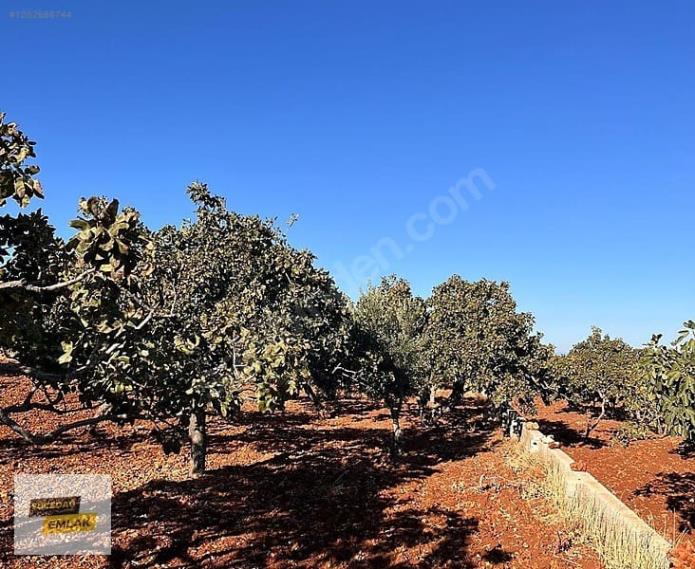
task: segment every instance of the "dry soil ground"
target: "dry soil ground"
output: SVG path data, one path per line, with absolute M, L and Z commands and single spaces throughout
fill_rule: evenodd
M 555 437 L 575 460 L 585 463 L 589 471 L 638 514 L 671 541 L 684 539 L 695 542 L 692 532 L 695 525 L 695 456 L 681 453 L 678 448 L 680 440 L 674 437 L 657 438 L 632 442 L 626 447 L 614 441 L 613 435 L 621 426 L 620 422 L 607 420 L 602 422 L 587 442 L 581 435 L 585 422 L 585 416 L 567 409 L 565 404 L 557 403 L 548 407 L 539 406 L 539 423 L 542 431 Z
M 548 569 L 601 567 L 592 553 L 572 541 L 542 498 L 530 501 L 524 492 L 529 480 L 509 467 L 507 459 L 514 445 L 477 419 L 477 410 L 472 403 L 465 420 L 427 430 L 407 417 L 405 454 L 396 464 L 383 455 L 390 429 L 386 413 L 365 401 L 348 400 L 338 417 L 322 420 L 306 402 L 294 402 L 285 414 L 272 416 L 249 412 L 235 425 L 212 422 L 208 475 L 198 480 L 187 480 L 185 454 L 166 456 L 151 437 L 146 423 L 128 427 L 104 426 L 98 436 L 77 432 L 63 443 L 34 448 L 22 442 L 10 430 L 0 427 L 0 567 L 231 567 L 252 568 L 390 567 L 399 568 L 430 567 Z M 12 556 L 12 475 L 21 472 L 107 473 L 113 476 L 113 556 L 107 557 L 22 558 Z M 0 376 L 0 398 L 4 404 L 22 399 L 27 383 L 23 377 Z M 51 429 L 59 419 L 35 412 L 20 419 L 37 429 Z

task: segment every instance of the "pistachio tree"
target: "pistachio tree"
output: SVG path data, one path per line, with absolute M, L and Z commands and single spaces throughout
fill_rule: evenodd
M 5 210 L 8 203 L 14 202 L 20 211 L 14 214 L 6 213 L 0 216 L 0 294 L 3 300 L 0 304 L 0 343 L 7 347 L 11 345 L 17 350 L 37 359 L 50 360 L 40 348 L 41 344 L 57 345 L 55 336 L 50 337 L 48 322 L 52 301 L 47 295 L 67 268 L 67 260 L 63 252 L 63 244 L 40 209 L 29 213 L 22 212 L 34 198 L 43 198 L 43 189 L 37 177 L 39 167 L 32 163 L 35 156 L 34 144 L 14 123 L 6 122 L 4 113 L 0 113 L 0 211 Z
M 626 408 L 634 397 L 638 387 L 637 370 L 639 352 L 619 338 L 612 338 L 594 326 L 589 337 L 574 346 L 566 355 L 557 357 L 553 360 L 553 367 L 560 385 L 560 393 L 572 405 L 585 413 L 587 419 L 583 437 L 588 438 L 604 418 Z
M 195 476 L 205 470 L 206 416 L 210 411 L 229 418 L 239 411 L 242 392 L 251 390 L 261 410 L 280 410 L 287 399 L 305 390 L 318 402 L 335 396 L 340 376 L 336 371 L 351 329 L 347 302 L 326 272 L 316 268 L 310 252 L 293 250 L 273 222 L 229 211 L 223 199 L 210 193 L 204 184 L 194 183 L 187 189 L 195 208 L 194 219 L 153 232 L 145 228 L 135 210 L 119 208 L 118 201 L 98 197 L 80 200 L 78 217 L 70 224 L 77 232 L 66 242 L 58 238 L 41 211 L 0 216 L 0 349 L 22 357 L 20 369 L 31 377 L 34 386 L 23 403 L 0 411 L 0 420 L 28 441 L 48 440 L 71 428 L 103 420 L 130 421 L 141 418 L 152 420 L 166 449 L 177 450 L 186 431 L 191 441 L 191 471 Z M 25 162 L 34 158 L 34 144 L 12 123 L 5 123 L 2 117 L 0 134 L 0 206 L 13 199 L 21 208 L 44 195 L 36 176 L 39 167 Z M 47 437 L 28 432 L 11 417 L 13 413 L 37 408 L 54 409 L 67 392 L 74 392 L 84 406 L 100 408 L 100 415 L 63 427 Z M 32 399 L 40 390 L 49 401 L 38 403 Z
M 161 435 L 168 447 L 176 450 L 185 435 L 191 442 L 191 475 L 200 475 L 205 469 L 208 414 L 214 413 L 231 420 L 238 414 L 245 394 L 255 398 L 261 411 L 276 411 L 304 388 L 318 398 L 335 392 L 332 380 L 337 355 L 348 332 L 347 304 L 326 272 L 315 268 L 311 253 L 294 250 L 271 221 L 229 211 L 223 198 L 212 194 L 204 184 L 193 183 L 187 191 L 195 207 L 195 216 L 178 227 L 167 226 L 149 236 L 151 251 L 136 273 L 138 287 L 131 300 L 145 312 L 146 325 L 125 335 L 113 352 L 116 361 L 124 364 L 117 374 L 102 375 L 120 395 L 121 406 L 126 414 L 144 416 L 168 425 Z
M 27 207 L 33 197 L 43 198 L 43 190 L 40 182 L 36 177 L 40 170 L 39 166 L 33 163 L 31 159 L 35 158 L 35 142 L 31 141 L 19 128 L 17 124 L 5 121 L 6 113 L 0 113 L 0 207 L 4 206 L 8 200 L 14 200 L 20 207 Z
M 21 211 L 0 216 L 0 348 L 7 353 L 21 356 L 21 369 L 33 382 L 23 403 L 0 410 L 0 421 L 28 441 L 46 440 L 77 426 L 113 418 L 110 414 L 60 427 L 56 432 L 40 437 L 19 425 L 12 417 L 12 413 L 37 408 L 54 409 L 68 391 L 75 391 L 87 401 L 102 401 L 110 393 L 103 385 L 90 383 L 95 370 L 107 365 L 113 359 L 112 346 L 124 329 L 140 326 L 141 308 L 134 306 L 129 310 L 120 297 L 138 287 L 132 273 L 144 244 L 142 229 L 137 213 L 131 210 L 119 211 L 119 202 L 93 198 L 80 201 L 81 217 L 72 223 L 78 232 L 66 243 L 58 237 L 40 210 L 28 213 L 22 211 L 36 198 L 43 198 L 43 191 L 37 177 L 39 169 L 33 162 L 35 146 L 14 123 L 6 123 L 0 114 L 0 208 L 10 200 L 15 202 Z M 90 345 L 83 358 L 72 357 L 75 345 Z M 39 403 L 34 400 L 36 393 L 43 393 L 46 399 Z
M 413 295 L 409 284 L 404 280 L 391 275 L 383 279 L 378 286 L 370 286 L 358 300 L 354 308 L 355 340 L 353 355 L 358 373 L 354 375 L 354 379 L 360 389 L 374 399 L 383 401 L 389 411 L 392 423 L 392 454 L 397 455 L 400 451 L 402 443 L 402 431 L 400 421 L 404 400 L 416 392 L 424 372 L 423 361 L 422 333 L 426 320 L 426 308 L 423 300 Z
M 645 404 L 656 410 L 658 418 L 664 421 L 667 430 L 683 437 L 690 447 L 695 443 L 695 321 L 687 321 L 676 340 L 670 346 L 662 344 L 662 335 L 656 335 L 643 351 L 640 363 L 640 376 L 648 386 Z
M 454 274 L 447 281 L 436 287 L 427 302 L 428 318 L 425 332 L 428 364 L 430 369 L 424 389 L 429 391 L 440 388 L 449 389 L 451 393 L 449 405 L 455 405 L 466 390 L 477 390 L 488 396 L 497 404 L 519 404 L 523 407 L 529 405 L 534 394 L 544 390 L 551 348 L 542 343 L 542 336 L 533 330 L 534 322 L 532 315 L 518 311 L 508 284 L 485 280 L 469 282 Z

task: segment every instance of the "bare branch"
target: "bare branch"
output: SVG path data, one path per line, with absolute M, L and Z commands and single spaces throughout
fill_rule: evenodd
M 145 327 L 150 320 L 151 320 L 154 315 L 154 311 L 150 311 L 150 312 L 138 325 L 134 326 L 134 330 L 138 331 Z
M 26 429 L 22 427 L 8 415 L 6 414 L 4 410 L 0 408 L 0 423 L 1 423 L 8 427 L 26 441 L 30 443 L 36 443 L 37 439 L 35 435 Z
M 76 421 L 67 425 L 64 425 L 45 435 L 36 436 L 36 442 L 45 443 L 54 441 L 63 434 L 72 430 L 88 426 L 93 426 L 99 423 L 107 421 L 111 421 L 116 418 L 112 415 L 98 415 L 96 416 Z
M 7 410 L 0 408 L 0 423 L 5 425 L 27 442 L 34 444 L 44 444 L 52 442 L 56 440 L 62 435 L 70 431 L 81 428 L 95 425 L 103 422 L 116 420 L 118 417 L 108 413 L 98 415 L 80 420 L 61 426 L 46 434 L 39 434 L 33 433 L 20 425 L 8 415 Z
M 28 292 L 40 294 L 54 292 L 58 291 L 73 285 L 81 281 L 89 275 L 95 272 L 93 268 L 85 271 L 76 277 L 71 279 L 50 285 L 35 285 L 27 283 L 24 279 L 21 279 L 0 283 L 0 291 L 7 290 L 15 290 L 20 289 Z

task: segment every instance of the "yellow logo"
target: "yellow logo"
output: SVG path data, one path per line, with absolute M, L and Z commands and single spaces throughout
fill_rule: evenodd
M 32 499 L 30 502 L 30 509 L 29 516 L 37 516 L 41 517 L 53 515 L 75 514 L 79 512 L 80 506 L 80 496 L 73 496 L 71 497 L 57 497 Z
M 88 532 L 96 530 L 97 517 L 97 513 L 82 513 L 78 514 L 74 514 L 44 517 L 42 529 L 42 534 L 58 534 L 67 533 Z

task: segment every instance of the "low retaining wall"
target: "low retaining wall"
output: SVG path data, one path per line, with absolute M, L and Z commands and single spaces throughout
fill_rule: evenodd
M 564 490 L 566 498 L 584 506 L 586 511 L 596 515 L 604 516 L 601 526 L 620 536 L 612 542 L 632 543 L 631 547 L 639 547 L 657 561 L 658 566 L 662 566 L 666 569 L 670 567 L 669 554 L 673 546 L 588 472 L 574 470 L 575 462 L 569 455 L 559 448 L 559 444 L 539 430 L 537 424 L 530 422 L 523 422 L 511 431 L 516 432 L 521 445 L 526 451 L 539 457 L 557 477 Z

